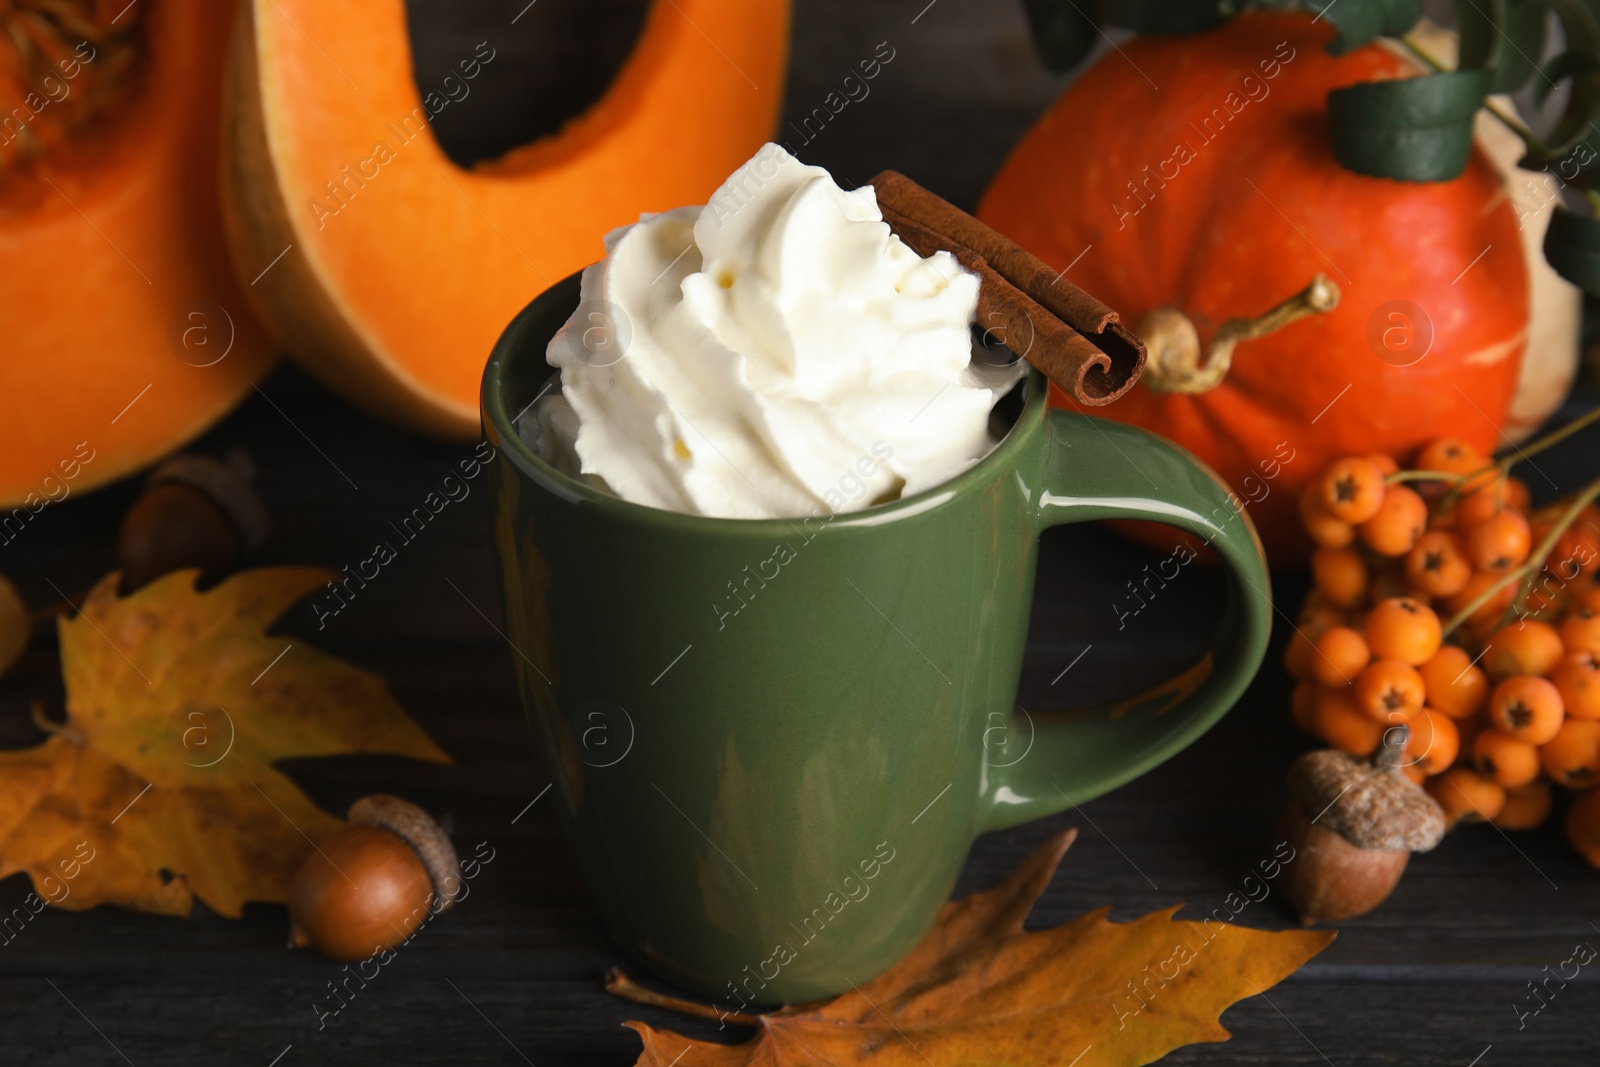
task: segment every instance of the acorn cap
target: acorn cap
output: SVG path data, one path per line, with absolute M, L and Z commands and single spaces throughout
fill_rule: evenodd
M 1307 809 L 1308 817 L 1361 848 L 1423 853 L 1435 847 L 1445 835 L 1446 823 L 1442 809 L 1426 792 L 1399 773 L 1399 761 L 1408 731 L 1401 727 L 1386 731 L 1385 740 L 1372 762 L 1337 750 L 1318 750 L 1301 755 L 1292 766 L 1289 782 L 1292 795 Z
M 147 484 L 152 486 L 165 482 L 181 483 L 199 490 L 226 515 L 239 534 L 241 542 L 247 551 L 257 550 L 266 540 L 270 527 L 266 505 L 251 484 L 255 471 L 246 454 L 236 449 L 223 460 L 198 454 L 184 453 L 171 457 L 152 471 Z
M 395 796 L 379 794 L 358 799 L 348 810 L 348 821 L 353 824 L 377 826 L 391 831 L 409 844 L 427 870 L 438 903 L 433 910 L 442 911 L 452 906 L 461 887 L 457 854 L 449 839 L 437 822 L 422 809 Z

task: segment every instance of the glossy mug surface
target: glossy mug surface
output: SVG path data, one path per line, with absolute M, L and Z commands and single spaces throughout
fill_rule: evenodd
M 486 369 L 481 408 L 493 459 L 494 537 L 519 688 L 570 846 L 617 944 L 654 973 L 725 1006 L 804 1001 L 844 991 L 896 963 L 926 931 L 949 895 L 975 835 L 1053 813 L 1124 784 L 1185 748 L 1229 709 L 1260 664 L 1270 629 L 1268 578 L 1256 533 L 1216 478 L 1180 449 L 1136 428 L 1048 409 L 1043 379 L 1035 373 L 1008 398 L 1015 420 L 1003 441 L 979 464 L 931 491 L 859 512 L 778 520 L 728 520 L 672 513 L 615 499 L 554 471 L 521 442 L 512 421 L 549 383 L 546 344 L 579 303 L 576 276 L 540 295 L 508 326 Z M 1051 525 L 1107 518 L 1154 519 L 1208 540 L 1233 578 L 1212 649 L 1196 667 L 1137 701 L 1007 731 L 1019 680 L 1041 531 Z M 857 484 L 841 470 L 841 492 Z

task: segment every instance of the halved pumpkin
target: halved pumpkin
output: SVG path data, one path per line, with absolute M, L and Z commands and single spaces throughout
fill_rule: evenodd
M 247 278 L 283 256 L 249 291 L 253 303 L 280 340 L 314 374 L 353 402 L 397 423 L 440 436 L 470 438 L 478 433 L 477 393 L 483 365 L 498 333 L 533 294 L 602 256 L 601 235 L 648 212 L 701 202 L 772 133 L 785 78 L 788 0 L 655 0 L 634 51 L 601 101 L 558 133 L 471 169 L 456 166 L 441 150 L 427 122 L 428 109 L 415 81 L 403 0 L 246 0 L 233 43 L 226 104 L 223 195 L 236 270 Z M 463 74 L 493 55 L 492 40 L 461 58 Z
M 0 5 L 0 395 L 0 543 L 19 537 L 31 515 L 64 496 L 123 477 L 171 451 L 225 414 L 270 363 L 274 350 L 254 321 L 229 268 L 216 193 L 219 87 L 233 9 L 210 0 L 145 0 L 125 6 L 91 0 L 14 0 Z

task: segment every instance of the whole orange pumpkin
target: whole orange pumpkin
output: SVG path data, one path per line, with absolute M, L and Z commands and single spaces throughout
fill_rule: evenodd
M 1294 563 L 1307 548 L 1297 517 L 1297 490 L 1340 454 L 1384 451 L 1401 457 L 1432 437 L 1450 434 L 1486 450 L 1497 445 L 1517 383 L 1529 316 L 1524 254 L 1503 181 L 1477 148 L 1460 178 L 1442 183 L 1411 183 L 1361 176 L 1339 166 L 1329 148 L 1326 95 L 1331 88 L 1418 73 L 1412 61 L 1375 45 L 1335 58 L 1323 50 L 1333 31 L 1304 13 L 1253 13 L 1204 34 L 1138 38 L 1105 55 L 1068 90 L 1018 144 L 982 199 L 979 215 L 1112 306 L 1152 344 L 1152 369 L 1158 374 L 1155 333 L 1188 319 L 1201 343 L 1212 341 L 1226 320 L 1261 315 L 1324 275 L 1337 305 L 1238 344 L 1225 375 L 1198 383 L 1194 392 L 1163 392 L 1151 372 L 1119 402 L 1094 414 L 1144 426 L 1185 446 L 1225 477 L 1248 507 L 1276 564 Z

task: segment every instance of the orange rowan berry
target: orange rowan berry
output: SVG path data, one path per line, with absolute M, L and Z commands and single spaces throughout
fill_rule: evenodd
M 1342 607 L 1355 607 L 1362 603 L 1366 595 L 1370 579 L 1368 568 L 1358 552 L 1351 548 L 1320 548 L 1312 553 L 1311 570 L 1316 587 L 1330 603 Z
M 1503 510 L 1488 518 L 1464 530 L 1464 543 L 1468 556 L 1477 568 L 1488 571 L 1505 571 L 1518 565 L 1526 560 L 1531 547 L 1531 533 L 1527 519 L 1519 512 Z
M 1413 666 L 1398 660 L 1381 659 L 1371 663 L 1356 679 L 1353 693 L 1356 705 L 1373 721 L 1387 725 L 1391 725 L 1409 721 L 1421 711 L 1425 698 L 1425 687 L 1421 676 Z
M 1316 635 L 1330 626 L 1350 624 L 1351 610 L 1332 604 L 1314 587 L 1307 596 L 1301 607 L 1300 618 L 1303 626 L 1317 626 Z
M 1600 609 L 1583 605 L 1579 605 L 1571 610 L 1568 615 L 1561 623 L 1559 631 L 1561 640 L 1568 651 L 1587 651 L 1600 653 Z
M 1545 774 L 1558 784 L 1575 789 L 1584 789 L 1600 783 L 1600 721 L 1567 718 L 1554 737 L 1538 748 Z
M 1600 720 L 1600 653 L 1586 649 L 1568 653 L 1550 675 L 1561 696 L 1568 718 L 1586 720 Z
M 1592 582 L 1586 585 L 1573 590 L 1572 599 L 1575 606 L 1592 608 L 1600 610 L 1600 585 Z
M 1524 785 L 1538 777 L 1540 770 L 1540 755 L 1537 747 L 1491 727 L 1482 731 L 1475 738 L 1473 744 L 1474 761 L 1481 772 L 1508 788 Z
M 1395 659 L 1414 666 L 1424 663 L 1435 655 L 1440 648 L 1442 637 L 1441 623 L 1434 611 L 1421 601 L 1408 597 L 1387 598 L 1376 604 L 1367 617 L 1365 624 L 1365 636 L 1374 656 L 1383 659 Z
M 1331 464 L 1317 480 L 1317 501 L 1325 512 L 1342 521 L 1359 525 L 1373 517 L 1378 511 L 1385 494 L 1384 476 L 1380 468 L 1369 460 L 1358 457 L 1346 457 Z
M 1495 592 L 1467 618 L 1469 622 L 1479 625 L 1496 623 L 1516 596 L 1517 586 L 1515 582 L 1506 582 L 1506 574 L 1478 569 L 1460 592 L 1446 600 L 1448 611 L 1453 614 L 1463 610 L 1480 596 L 1494 588 Z
M 1563 641 L 1553 626 L 1539 620 L 1521 620 L 1502 627 L 1489 638 L 1481 663 L 1491 679 L 1499 680 L 1516 675 L 1546 675 L 1560 662 L 1564 654 Z
M 1453 826 L 1462 821 L 1485 821 L 1497 817 L 1506 803 L 1506 791 L 1499 783 L 1469 768 L 1458 766 L 1429 779 L 1424 787 L 1444 811 L 1448 825 Z
M 1460 741 L 1459 732 L 1454 721 L 1438 711 L 1425 707 L 1408 724 L 1410 729 L 1405 749 L 1407 761 L 1428 775 L 1436 775 L 1449 768 L 1457 758 Z
M 1316 655 L 1314 648 L 1314 640 L 1304 627 L 1297 627 L 1289 637 L 1284 650 L 1283 664 L 1288 674 L 1297 681 L 1306 682 L 1314 680 L 1312 662 Z
M 1301 731 L 1310 734 L 1314 733 L 1313 718 L 1318 691 L 1315 683 L 1302 681 L 1296 685 L 1291 695 L 1290 707 L 1292 720 Z
M 1504 805 L 1498 815 L 1490 821 L 1503 830 L 1528 830 L 1537 828 L 1545 822 L 1551 812 L 1553 801 L 1551 788 L 1547 782 L 1538 780 L 1507 791 Z
M 1473 567 L 1457 537 L 1449 531 L 1437 530 L 1424 533 L 1406 556 L 1406 574 L 1409 581 L 1431 597 L 1449 597 L 1461 591 L 1472 577 Z
M 1418 766 L 1413 764 L 1408 764 L 1400 767 L 1400 773 L 1415 785 L 1421 785 L 1428 779 L 1428 774 Z
M 1600 867 L 1600 790 L 1592 790 L 1576 799 L 1568 811 L 1564 828 L 1568 841 L 1591 866 Z
M 1531 514 L 1523 513 L 1529 524 L 1530 536 L 1530 544 L 1541 544 L 1554 528 L 1555 524 L 1554 520 L 1546 514 L 1538 513 Z
M 1528 512 L 1531 502 L 1531 495 L 1525 482 L 1513 476 L 1506 476 L 1503 505 L 1513 508 L 1525 514 Z
M 1340 548 L 1351 545 L 1355 541 L 1356 534 L 1355 527 L 1334 517 L 1323 510 L 1317 498 L 1317 487 L 1314 483 L 1301 494 L 1299 506 L 1302 525 L 1313 542 L 1321 547 Z
M 1360 537 L 1373 551 L 1386 556 L 1400 556 L 1409 551 L 1427 528 L 1427 505 L 1416 492 L 1403 485 L 1396 484 L 1388 486 L 1378 510 L 1373 516 L 1359 526 Z
M 1458 527 L 1466 529 L 1491 517 L 1501 511 L 1504 506 L 1505 491 L 1504 478 L 1492 477 L 1485 485 L 1463 493 L 1453 506 L 1455 522 Z
M 1457 645 L 1445 645 L 1418 669 L 1424 681 L 1428 705 L 1454 719 L 1461 719 L 1475 714 L 1486 702 L 1489 689 L 1487 678 L 1482 670 L 1473 664 L 1466 652 Z
M 1395 598 L 1412 596 L 1414 591 L 1404 572 L 1403 567 L 1382 567 L 1374 572 L 1368 591 L 1368 598 L 1373 603 Z M 1425 602 L 1428 598 L 1425 593 L 1414 598 Z
M 1310 667 L 1314 680 L 1331 687 L 1351 684 L 1371 660 L 1371 656 L 1365 637 L 1353 628 L 1338 625 L 1325 631 L 1314 642 L 1315 655 L 1311 658 Z
M 1489 717 L 1492 724 L 1509 735 L 1533 745 L 1540 745 L 1553 738 L 1564 720 L 1564 708 L 1561 696 L 1555 685 L 1545 678 L 1519 674 L 1499 682 L 1490 693 Z
M 1487 464 L 1488 460 L 1480 451 L 1470 444 L 1455 438 L 1441 437 L 1430 442 L 1421 449 L 1416 458 L 1415 467 L 1420 470 L 1440 471 L 1457 474 L 1467 474 L 1477 471 Z
M 1460 738 L 1459 750 L 1463 753 L 1470 753 L 1473 749 L 1477 736 L 1489 728 L 1486 719 L 1480 715 L 1474 715 L 1469 717 L 1455 720 Z
M 1367 454 L 1363 457 L 1378 467 L 1382 474 L 1386 476 L 1398 472 L 1400 468 L 1398 461 L 1387 453 L 1376 452 Z
M 1573 523 L 1559 535 L 1547 560 L 1546 566 L 1563 581 L 1570 581 L 1578 577 L 1592 574 L 1600 564 L 1600 537 L 1594 529 L 1579 521 Z M 1534 542 L 1538 543 L 1541 538 L 1533 537 Z
M 1366 716 L 1348 695 L 1347 689 L 1335 690 L 1321 688 L 1317 694 L 1312 716 L 1313 733 L 1327 744 L 1357 756 L 1369 756 L 1382 741 L 1384 727 Z
M 1529 587 L 1521 602 L 1526 614 L 1538 616 L 1547 615 L 1557 615 L 1567 609 L 1570 599 L 1561 582 L 1546 569 L 1539 575 L 1539 580 Z

